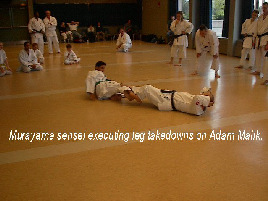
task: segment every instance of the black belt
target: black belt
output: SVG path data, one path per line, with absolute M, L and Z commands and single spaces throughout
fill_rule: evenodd
M 260 35 L 257 35 L 257 36 L 259 39 L 258 43 L 258 47 L 259 49 L 261 39 L 263 36 L 268 35 L 268 32 L 265 33 Z
M 180 35 L 175 35 L 172 37 L 177 38 L 178 38 L 184 35 L 188 35 L 186 34 L 178 34 Z
M 167 93 L 171 94 L 171 104 L 173 111 L 177 111 L 177 110 L 174 103 L 174 95 L 176 91 L 174 90 L 163 90 L 162 88 L 161 93 Z
M 34 29 L 31 30 L 38 33 L 42 33 L 42 30 L 38 31 Z

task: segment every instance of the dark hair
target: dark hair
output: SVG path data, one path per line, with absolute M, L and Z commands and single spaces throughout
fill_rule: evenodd
M 32 43 L 32 46 L 38 46 L 38 44 L 36 43 Z
M 199 31 L 208 30 L 208 28 L 203 24 L 202 24 L 199 29 L 201 30 Z
M 259 10 L 255 10 L 257 9 L 253 10 L 252 14 L 253 13 L 259 14 Z
M 67 44 L 66 47 L 67 48 L 72 48 L 72 45 L 71 44 Z
M 263 5 L 268 5 L 268 2 L 264 2 Z
M 27 44 L 31 44 L 27 41 L 25 42 L 24 43 L 24 48 Z
M 102 61 L 98 61 L 95 65 L 95 67 L 99 67 L 103 65 L 107 66 L 106 65 L 106 63 Z
M 183 14 L 183 12 L 182 11 L 178 11 L 176 14 L 176 15 L 179 14 L 181 15 L 181 21 L 184 19 Z

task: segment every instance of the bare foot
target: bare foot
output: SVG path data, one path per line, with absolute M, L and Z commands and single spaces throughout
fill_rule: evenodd
M 234 68 L 242 69 L 244 67 L 240 65 L 235 67 Z

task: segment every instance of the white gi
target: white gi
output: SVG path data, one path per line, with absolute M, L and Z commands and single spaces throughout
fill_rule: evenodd
M 263 79 L 268 81 L 268 57 L 265 57 L 265 63 L 263 73 Z
M 198 71 L 200 69 L 201 65 L 204 65 L 207 52 L 210 52 L 211 55 L 218 55 L 218 58 L 214 58 L 213 56 L 213 61 L 211 67 L 211 69 L 215 70 L 216 73 L 219 69 L 219 41 L 217 37 L 215 32 L 209 29 L 208 29 L 205 37 L 202 37 L 200 34 L 200 30 L 197 31 L 195 37 L 196 53 L 201 53 L 201 56 L 197 58 L 196 67 L 196 71 Z
M 130 90 L 130 88 L 125 86 L 121 86 L 121 84 L 114 81 L 109 81 L 102 71 L 94 70 L 96 71 L 89 71 L 86 80 L 86 92 L 89 93 L 96 93 L 97 96 L 99 100 L 104 100 L 108 99 L 113 95 L 117 93 L 123 93 L 125 89 L 126 90 Z
M 12 73 L 11 71 L 6 68 L 6 66 L 5 62 L 7 58 L 6 55 L 5 51 L 2 49 L 0 51 L 0 69 L 1 67 L 4 71 L 5 72 L 0 71 L 0 76 L 9 75 L 13 74 Z
M 122 37 L 121 33 L 120 33 L 117 40 L 116 46 L 120 46 L 118 45 L 122 44 L 120 48 L 119 47 L 119 51 L 129 52 L 128 51 L 128 49 L 132 47 L 132 42 L 129 35 L 126 33 L 125 32 L 123 36 Z
M 69 53 L 68 51 L 64 53 L 64 59 L 65 57 L 64 64 L 65 64 L 67 65 L 77 63 L 80 61 L 80 57 L 79 59 L 76 54 L 75 54 L 73 50 L 72 49 Z
M 38 45 L 38 47 L 42 53 L 43 55 L 44 51 L 44 45 L 43 34 L 40 32 L 45 32 L 45 26 L 42 20 L 39 18 L 36 19 L 34 16 L 29 22 L 28 24 L 28 28 L 29 32 L 31 35 L 31 39 L 32 43 L 37 43 Z
M 263 13 L 259 18 L 257 22 L 257 31 L 256 46 L 257 50 L 256 51 L 256 64 L 254 69 L 252 70 L 262 73 L 263 69 L 264 58 L 267 51 L 266 52 L 265 47 L 268 41 L 268 35 L 263 36 L 259 36 L 266 33 L 268 33 L 268 17 L 267 15 L 265 19 L 263 19 Z
M 44 59 L 43 55 L 39 49 L 35 49 L 37 50 L 33 50 L 37 58 L 38 63 L 43 64 L 44 63 Z
M 192 95 L 187 92 L 175 92 L 174 95 L 174 105 L 176 109 L 178 111 L 196 115 L 201 115 L 205 112 L 202 107 L 202 106 L 206 107 L 208 106 L 210 102 L 210 98 L 209 96 L 199 95 Z M 173 110 L 171 100 L 171 93 L 162 93 L 161 90 L 150 85 L 144 85 L 146 86 L 138 87 L 132 87 L 133 92 L 138 95 L 138 96 L 142 101 L 146 99 L 151 103 L 155 105 L 161 111 L 171 111 Z
M 182 35 L 182 36 L 175 38 L 173 44 L 171 48 L 171 57 L 176 57 L 178 52 L 178 57 L 181 58 L 186 58 L 186 49 L 188 46 L 188 39 L 187 35 Z M 178 20 L 174 20 L 171 24 L 170 29 L 174 32 L 174 36 L 179 35 L 181 35 L 183 31 L 189 34 L 191 33 L 194 27 L 192 23 L 188 22 L 185 20 L 180 21 L 176 26 L 176 21 Z
M 257 18 L 256 20 L 252 22 L 252 19 L 247 19 L 243 24 L 241 34 L 243 35 L 247 34 L 247 35 L 244 39 L 243 44 L 243 48 L 241 52 L 241 56 L 240 63 L 241 66 L 245 67 L 245 63 L 248 53 L 250 57 L 249 63 L 249 66 L 252 67 L 255 65 L 255 48 L 253 45 L 255 41 L 255 37 L 257 32 Z
M 19 54 L 19 61 L 21 64 L 17 71 L 22 71 L 26 73 L 30 72 L 31 70 L 34 71 L 38 71 L 43 70 L 43 67 L 38 63 L 37 58 L 33 50 L 31 49 L 29 49 L 29 55 L 23 48 Z M 36 66 L 35 70 L 34 68 L 33 70 L 31 66 L 32 65 L 35 64 Z
M 55 17 L 50 16 L 49 20 L 47 17 L 43 20 L 45 25 L 46 31 L 46 35 L 48 42 L 48 47 L 49 53 L 53 53 L 52 42 L 53 44 L 55 49 L 58 53 L 60 52 L 58 38 L 56 32 L 57 21 Z

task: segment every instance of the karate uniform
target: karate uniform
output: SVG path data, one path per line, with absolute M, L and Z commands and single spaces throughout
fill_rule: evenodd
M 247 35 L 244 39 L 243 44 L 243 48 L 241 52 L 241 56 L 240 63 L 241 66 L 245 67 L 245 63 L 248 53 L 250 57 L 249 63 L 249 66 L 252 67 L 255 65 L 255 47 L 253 46 L 255 41 L 255 37 L 257 32 L 257 18 L 253 23 L 251 19 L 247 19 L 243 24 L 241 34 L 243 35 L 247 34 Z
M 38 63 L 43 64 L 44 63 L 44 59 L 43 55 L 39 49 L 35 50 L 33 50 L 37 58 Z
M 31 39 L 32 43 L 37 43 L 38 45 L 38 47 L 42 53 L 43 55 L 44 51 L 44 45 L 43 34 L 39 32 L 45 32 L 45 26 L 43 22 L 40 18 L 36 19 L 35 17 L 31 19 L 30 20 L 28 24 L 28 28 L 29 32 L 31 35 Z M 36 33 L 33 33 L 34 32 Z
M 7 58 L 6 55 L 5 51 L 2 49 L 0 51 L 0 69 L 1 67 L 4 71 L 5 72 L 0 71 L 0 77 L 4 76 L 5 75 L 11 75 L 12 73 L 11 71 L 6 68 L 6 66 L 5 62 Z
M 188 39 L 187 35 L 185 35 L 181 35 L 184 30 L 187 34 L 190 34 L 192 32 L 193 28 L 194 27 L 192 23 L 188 22 L 185 20 L 180 21 L 176 26 L 176 21 L 178 20 L 174 20 L 171 24 L 170 29 L 174 32 L 174 36 L 179 35 L 180 35 L 182 36 L 176 37 L 174 39 L 173 44 L 171 48 L 171 57 L 176 57 L 178 53 L 178 57 L 181 58 L 186 58 L 186 49 L 188 46 Z
M 76 37 L 81 38 L 82 38 L 82 35 L 79 33 L 78 33 L 77 29 L 78 25 L 76 24 L 68 24 L 69 27 L 71 32 L 72 32 L 73 38 L 78 38 Z
M 31 48 L 29 51 L 29 55 L 24 49 L 20 51 L 19 57 L 19 61 L 21 65 L 18 69 L 17 71 L 22 71 L 26 73 L 30 72 L 31 71 L 38 71 L 43 70 L 43 67 L 38 63 L 37 58 L 33 50 Z M 33 70 L 31 66 L 32 65 L 35 64 L 36 66 L 35 70 L 34 68 Z
M 264 59 L 266 52 L 265 47 L 268 41 L 268 35 L 263 36 L 259 36 L 266 33 L 268 33 L 268 17 L 267 15 L 265 19 L 263 19 L 263 13 L 259 18 L 257 22 L 257 35 L 256 42 L 256 64 L 254 69 L 252 70 L 263 73 L 262 72 L 263 70 Z
M 263 78 L 264 82 L 266 80 L 268 80 L 268 55 L 266 55 L 265 58 L 265 63 L 263 71 Z
M 60 52 L 58 38 L 56 32 L 57 21 L 55 17 L 50 16 L 49 20 L 47 17 L 43 20 L 45 25 L 46 31 L 46 35 L 48 42 L 48 47 L 49 53 L 53 53 L 52 42 L 57 53 L 59 53 Z
M 111 81 L 107 79 L 103 72 L 96 70 L 94 71 L 89 71 L 86 80 L 86 92 L 96 94 L 99 100 L 104 100 L 108 99 L 113 95 L 119 93 L 123 93 L 125 89 L 126 90 L 130 90 L 130 88 L 129 87 L 121 86 L 121 84 L 114 81 Z
M 218 55 L 218 58 L 214 58 L 213 56 L 213 63 L 212 61 L 211 69 L 215 70 L 216 73 L 219 69 L 219 41 L 217 37 L 215 32 L 209 29 L 205 37 L 203 37 L 200 35 L 200 31 L 199 29 L 196 33 L 195 40 L 196 49 L 196 53 L 201 53 L 201 56 L 197 58 L 196 67 L 196 71 L 198 71 L 200 69 L 201 65 L 204 65 L 207 52 L 210 52 L 211 55 Z
M 205 112 L 202 107 L 202 106 L 206 107 L 208 106 L 210 102 L 210 98 L 209 96 L 199 95 L 192 95 L 187 92 L 174 92 L 174 96 L 173 100 L 174 106 L 175 107 L 177 111 L 183 112 L 196 115 L 201 115 Z M 172 94 L 170 93 L 161 92 L 161 90 L 150 85 L 146 85 L 142 87 L 132 87 L 133 92 L 138 95 L 138 96 L 142 101 L 146 99 L 151 103 L 155 105 L 160 111 L 170 111 L 174 110 L 172 106 Z
M 122 44 L 120 48 L 119 47 L 119 51 L 129 52 L 128 51 L 128 49 L 132 47 L 132 42 L 129 35 L 126 33 L 123 34 L 123 37 L 120 32 L 118 39 L 117 40 L 116 46 L 120 46 L 118 45 Z
M 80 61 L 80 57 L 79 59 L 76 54 L 75 54 L 73 50 L 72 49 L 69 53 L 68 51 L 64 53 L 64 57 L 65 59 L 64 64 L 68 65 L 71 64 L 78 63 Z

